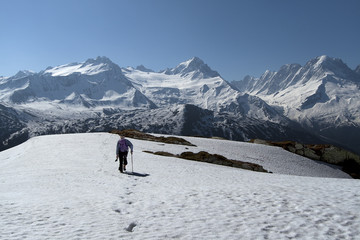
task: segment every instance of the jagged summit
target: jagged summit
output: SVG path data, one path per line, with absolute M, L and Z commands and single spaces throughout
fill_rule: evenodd
M 145 72 L 155 72 L 151 69 L 146 68 L 144 65 L 140 65 L 136 67 L 136 71 L 137 70 Z
M 352 142 L 358 141 L 357 134 L 360 124 L 360 115 L 358 110 L 360 107 L 359 88 L 360 90 L 360 67 L 354 70 L 350 69 L 341 59 L 331 57 L 323 55 L 310 60 L 303 66 L 296 64 L 283 65 L 277 72 L 266 71 L 260 78 L 245 77 L 244 80 L 233 83 L 239 90 L 259 97 L 266 101 L 270 105 L 279 107 L 287 117 L 300 123 L 304 126 L 317 132 L 322 136 L 334 139 L 335 135 L 338 142 L 347 142 L 347 146 L 353 149 L 359 149 L 359 145 L 353 144 Z
M 326 55 L 323 55 L 310 60 L 303 66 L 299 64 L 288 64 L 284 65 L 277 71 L 265 71 L 263 75 L 259 78 L 247 76 L 242 81 L 234 81 L 233 84 L 241 91 L 249 92 L 253 94 L 257 94 L 261 93 L 267 95 L 272 94 L 298 84 L 301 85 L 310 82 L 318 82 L 324 79 L 333 79 L 333 81 L 343 81 L 360 82 L 359 75 L 356 71 L 352 70 L 339 58 L 333 58 Z M 357 70 L 360 72 L 360 65 Z
M 25 77 L 35 74 L 34 72 L 27 70 L 23 70 L 19 71 L 16 75 L 14 75 L 15 80 L 16 79 Z
M 200 66 L 205 64 L 204 61 L 197 57 L 194 57 L 186 61 L 179 64 L 178 67 L 183 66 L 185 68 L 196 68 Z
M 102 64 L 100 63 L 107 64 L 114 64 L 110 59 L 104 56 L 98 56 L 96 59 L 90 58 L 87 60 L 86 60 L 84 64 Z
M 220 77 L 219 73 L 211 69 L 208 65 L 204 63 L 204 61 L 197 57 L 193 57 L 193 58 L 181 63 L 176 67 L 172 69 L 165 70 L 165 74 L 174 75 L 178 74 L 184 77 L 189 76 L 193 79 L 198 78 L 207 78 Z
M 331 56 L 326 55 L 323 55 L 316 57 L 308 62 L 315 62 L 319 64 L 320 64 L 333 61 L 339 61 L 340 59 L 329 57 Z
M 310 71 L 313 75 L 315 71 L 319 73 L 314 75 L 322 74 L 325 75 L 330 75 L 335 76 L 339 78 L 349 80 L 355 82 L 359 82 L 359 77 L 354 70 L 350 69 L 341 59 L 337 58 L 333 58 L 326 55 L 322 55 L 322 56 L 317 57 L 307 62 L 306 64 L 303 68 Z
M 304 67 L 321 68 L 328 70 L 332 70 L 333 68 L 344 67 L 346 66 L 347 67 L 346 65 L 341 59 L 337 58 L 333 58 L 326 55 L 322 55 L 308 61 Z

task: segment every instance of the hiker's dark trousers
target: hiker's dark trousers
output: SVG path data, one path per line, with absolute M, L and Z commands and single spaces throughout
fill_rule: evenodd
M 124 152 L 120 152 L 119 150 L 119 161 L 120 165 L 119 166 L 119 170 L 122 171 L 124 170 L 124 166 L 126 166 L 128 164 L 127 159 L 128 151 Z

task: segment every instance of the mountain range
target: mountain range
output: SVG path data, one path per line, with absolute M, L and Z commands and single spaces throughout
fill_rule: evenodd
M 113 128 L 121 129 L 132 128 L 147 132 L 186 135 L 214 136 L 243 141 L 253 138 L 260 138 L 270 140 L 293 140 L 306 143 L 328 143 L 337 144 L 359 153 L 360 131 L 359 95 L 360 75 L 360 66 L 353 70 L 349 69 L 341 60 L 322 56 L 311 60 L 304 66 L 297 64 L 284 65 L 278 72 L 267 71 L 259 78 L 247 76 L 241 81 L 228 82 L 199 58 L 195 57 L 172 68 L 156 72 L 143 66 L 122 68 L 105 57 L 100 57 L 80 63 L 74 63 L 48 68 L 39 72 L 22 71 L 11 77 L 0 77 L 0 105 L 1 135 L 0 150 L 14 146 L 33 136 L 52 133 L 107 131 Z
M 360 152 L 360 96 L 359 92 L 360 82 L 360 65 L 354 70 L 350 69 L 341 59 L 332 58 L 327 56 L 321 56 L 307 62 L 304 66 L 297 64 L 290 64 L 282 66 L 279 71 L 275 72 L 267 71 L 259 78 L 247 76 L 241 81 L 236 81 L 232 83 L 241 91 L 259 97 L 280 111 L 288 118 L 299 123 L 305 128 L 324 138 L 328 141 L 339 145 L 343 144 L 354 151 Z

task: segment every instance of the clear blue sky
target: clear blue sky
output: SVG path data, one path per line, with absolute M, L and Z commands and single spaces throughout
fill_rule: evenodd
M 0 76 L 11 76 L 20 70 L 31 70 L 38 72 L 48 67 L 75 62 L 80 62 L 99 56 L 106 56 L 121 67 L 143 65 L 156 71 L 175 66 L 181 62 L 196 56 L 202 59 L 213 69 L 217 71 L 228 81 L 239 80 L 246 75 L 259 76 L 267 69 L 275 71 L 284 64 L 291 63 L 305 64 L 310 59 L 324 54 L 341 59 L 353 69 L 360 64 L 360 0 L 354 0 L 137 0 L 0 0 Z

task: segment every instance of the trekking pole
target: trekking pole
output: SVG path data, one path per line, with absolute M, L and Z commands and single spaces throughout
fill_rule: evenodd
M 133 169 L 133 152 L 131 155 L 132 169 L 132 174 L 134 172 Z

